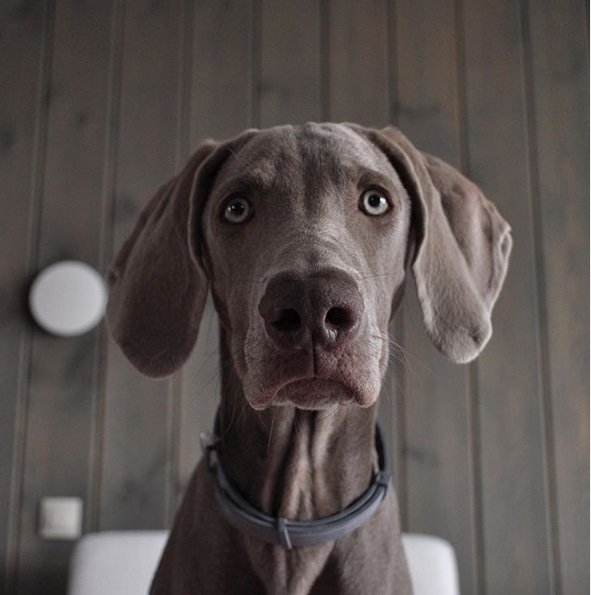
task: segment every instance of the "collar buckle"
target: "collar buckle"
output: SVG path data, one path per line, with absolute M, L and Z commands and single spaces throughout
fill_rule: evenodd
M 286 519 L 283 517 L 277 517 L 277 532 L 279 544 L 285 549 L 290 550 L 293 548 L 292 542 L 286 522 Z

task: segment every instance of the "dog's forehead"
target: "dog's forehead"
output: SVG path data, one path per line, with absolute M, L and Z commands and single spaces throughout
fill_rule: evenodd
M 357 176 L 359 170 L 374 170 L 387 174 L 391 173 L 391 167 L 386 157 L 378 148 L 347 125 L 307 123 L 299 126 L 279 126 L 259 131 L 253 138 L 227 161 L 219 172 L 218 182 L 223 183 L 232 180 L 246 180 L 255 185 L 266 187 L 287 183 L 295 185 L 300 177 L 303 184 L 313 179 L 316 183 L 328 182 L 338 185 L 346 183 Z

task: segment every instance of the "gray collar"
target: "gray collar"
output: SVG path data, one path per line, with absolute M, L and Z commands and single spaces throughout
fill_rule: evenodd
M 215 496 L 219 511 L 229 524 L 248 535 L 262 541 L 279 545 L 286 549 L 316 545 L 336 540 L 362 526 L 375 512 L 386 495 L 391 475 L 388 454 L 385 448 L 380 427 L 376 423 L 375 444 L 378 457 L 378 469 L 366 491 L 350 505 L 338 513 L 312 520 L 302 521 L 270 516 L 258 510 L 246 500 L 226 475 L 221 461 L 218 409 L 213 435 L 209 437 L 202 434 L 201 439 L 202 448 L 209 471 L 215 475 L 217 481 Z

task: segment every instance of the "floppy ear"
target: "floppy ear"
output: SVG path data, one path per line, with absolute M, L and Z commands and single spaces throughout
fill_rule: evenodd
M 455 169 L 441 160 L 418 151 L 400 131 L 392 127 L 372 133 L 373 140 L 386 154 L 399 175 L 412 200 L 416 243 L 412 267 L 427 332 L 439 350 L 456 363 L 467 363 L 479 355 L 492 334 L 491 313 L 506 275 L 512 244 L 509 225 L 477 187 Z
M 107 318 L 112 335 L 127 357 L 141 373 L 151 377 L 161 377 L 172 373 L 186 361 L 195 343 L 208 290 L 206 277 L 198 251 L 198 220 L 200 209 L 210 191 L 219 167 L 237 146 L 250 138 L 252 131 L 219 146 L 210 140 L 200 146 L 180 173 L 162 187 L 143 209 L 133 231 L 122 247 L 108 273 L 110 293 L 107 311 Z

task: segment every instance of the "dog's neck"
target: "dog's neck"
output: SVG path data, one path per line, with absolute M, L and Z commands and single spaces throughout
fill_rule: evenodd
M 365 409 L 354 406 L 337 407 L 333 410 L 307 411 L 290 406 L 273 406 L 263 411 L 255 411 L 246 402 L 239 379 L 235 371 L 222 333 L 222 355 L 226 363 L 222 371 L 222 400 L 220 426 L 224 464 L 228 476 L 251 503 L 267 514 L 302 520 L 321 517 L 340 511 L 361 495 L 368 486 L 374 466 L 374 438 L 375 406 Z

